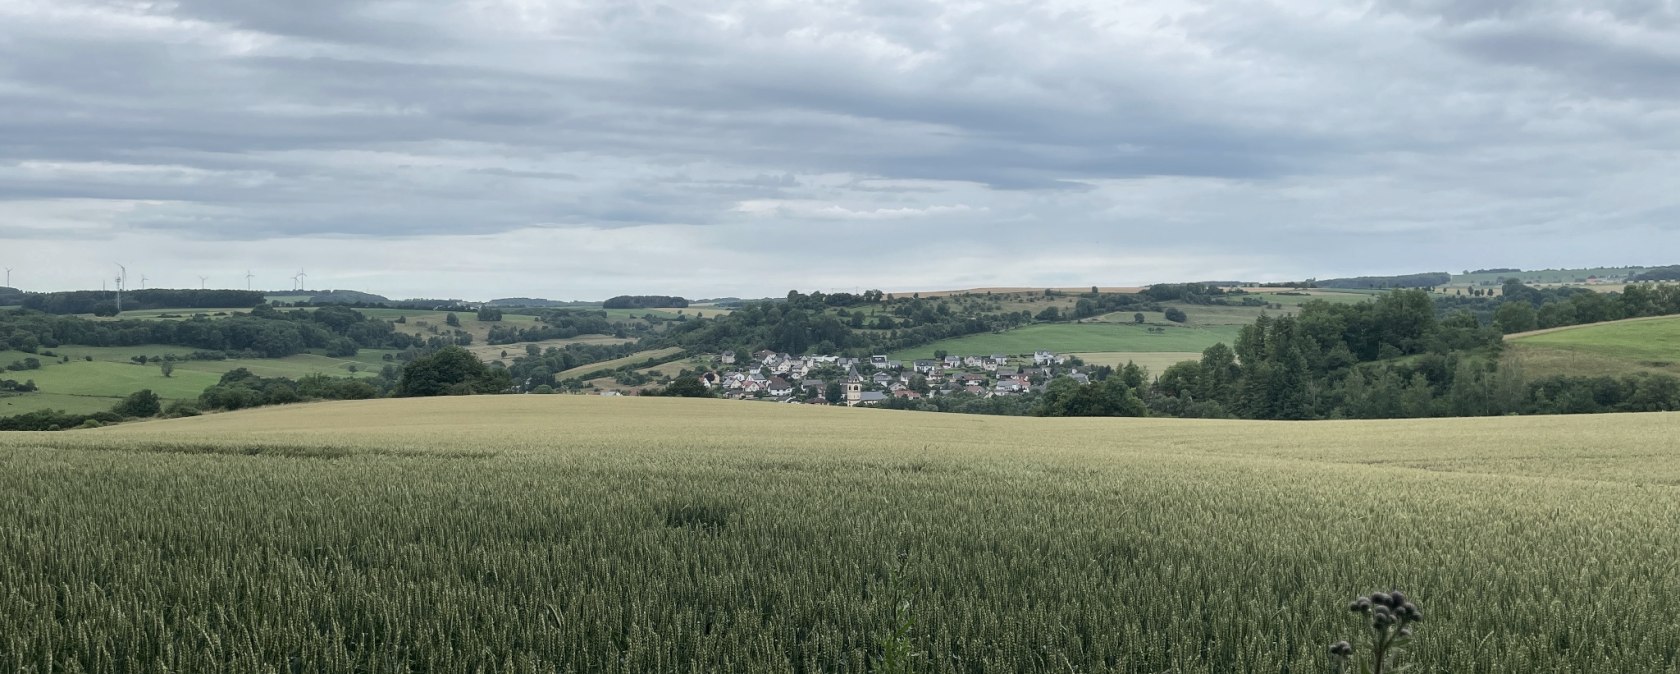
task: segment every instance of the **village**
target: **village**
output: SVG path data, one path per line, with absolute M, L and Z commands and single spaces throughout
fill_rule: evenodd
M 983 397 L 1014 396 L 1042 390 L 1046 382 L 1058 376 L 1065 376 L 1086 384 L 1090 379 L 1079 359 L 1040 350 L 1029 356 L 1012 357 L 1005 354 L 955 356 L 906 362 L 879 355 L 863 358 L 817 355 L 798 356 L 764 350 L 743 357 L 730 350 L 713 357 L 717 369 L 698 374 L 701 383 L 723 398 L 820 405 L 874 405 L 894 398 L 911 399 L 964 393 Z

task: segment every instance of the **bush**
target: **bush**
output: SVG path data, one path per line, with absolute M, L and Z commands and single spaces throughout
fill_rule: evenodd
M 197 416 L 201 414 L 200 408 L 195 404 L 189 401 L 181 400 L 177 400 L 170 403 L 163 411 L 164 416 L 168 418 L 175 418 Z
M 144 389 L 131 394 L 122 401 L 112 408 L 112 412 L 123 417 L 146 418 L 157 416 L 162 410 L 160 397 L 149 389 Z
M 1187 321 L 1187 316 L 1185 312 L 1175 307 L 1167 307 L 1164 312 L 1165 319 L 1172 322 L 1183 323 Z

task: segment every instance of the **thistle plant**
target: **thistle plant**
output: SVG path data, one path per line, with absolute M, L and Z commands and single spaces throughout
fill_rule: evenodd
M 1345 639 L 1328 647 L 1331 658 L 1337 673 L 1348 672 L 1356 660 L 1360 674 L 1392 674 L 1401 668 L 1394 663 L 1397 654 L 1410 642 L 1413 632 L 1413 625 L 1424 620 L 1421 611 L 1400 591 L 1379 592 L 1357 598 L 1348 605 L 1350 612 L 1361 615 L 1368 626 L 1371 643 L 1369 660 L 1355 658 L 1356 648 Z

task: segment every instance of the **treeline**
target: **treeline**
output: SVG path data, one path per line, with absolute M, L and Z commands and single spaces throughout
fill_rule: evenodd
M 342 304 L 373 307 L 388 305 L 392 300 L 381 295 L 351 290 L 329 290 L 315 293 L 309 297 L 308 302 L 315 305 Z
M 1216 345 L 1205 352 L 1201 361 L 1182 362 L 1165 370 L 1155 384 L 1162 398 L 1155 406 L 1176 416 L 1215 417 L 1229 416 L 1259 419 L 1305 419 L 1338 416 L 1336 409 L 1349 403 L 1333 394 L 1357 368 L 1383 360 L 1402 371 L 1426 366 L 1437 377 L 1430 382 L 1436 388 L 1449 387 L 1454 369 L 1440 362 L 1450 355 L 1477 351 L 1496 352 L 1501 343 L 1501 333 L 1464 312 L 1438 320 L 1430 296 L 1421 290 L 1388 292 L 1369 303 L 1335 304 L 1322 301 L 1306 302 L 1294 316 L 1264 317 L 1241 330 L 1234 346 Z
M 606 300 L 602 306 L 607 309 L 638 309 L 661 308 L 685 308 L 689 306 L 689 302 L 685 298 L 674 296 L 640 295 L 621 295 Z
M 346 377 L 333 377 L 321 374 L 308 375 L 297 380 L 281 377 L 261 377 L 244 368 L 238 368 L 223 374 L 217 383 L 207 388 L 199 395 L 197 407 L 183 409 L 178 415 L 196 414 L 200 410 L 220 410 L 229 411 L 261 406 L 323 400 L 353 400 L 374 398 L 382 395 L 382 385 L 387 388 L 395 378 L 395 367 L 387 366 L 381 377 L 376 381 Z
M 1200 360 L 1172 365 L 1151 384 L 1142 369 L 1129 366 L 1111 374 L 1098 368 L 1087 385 L 1060 378 L 1030 402 L 1033 414 L 1048 416 L 1157 416 L 1265 419 L 1356 419 L 1661 411 L 1680 410 L 1680 378 L 1661 374 L 1588 377 L 1553 376 L 1529 380 L 1518 365 L 1500 362 L 1501 329 L 1461 309 L 1439 318 L 1428 294 L 1413 290 L 1393 292 L 1363 304 L 1306 303 L 1295 316 L 1266 317 L 1242 329 L 1233 348 L 1220 343 L 1204 351 Z M 1513 306 L 1530 306 L 1523 292 L 1512 292 Z M 1627 299 L 1592 293 L 1613 306 Z M 1655 301 L 1645 310 L 1656 311 L 1667 305 Z
M 628 336 L 628 330 L 624 321 L 611 321 L 605 311 L 573 310 L 552 310 L 539 313 L 537 325 L 519 325 L 511 324 L 491 326 L 486 343 L 494 345 L 572 338 L 583 335 L 596 334 L 611 335 L 622 338 Z
M 146 289 L 123 291 L 121 309 L 125 311 L 174 308 L 253 308 L 265 302 L 264 293 L 256 291 L 197 289 Z M 19 304 L 24 308 L 51 314 L 84 314 L 117 315 L 116 293 L 103 291 L 66 291 L 47 293 L 26 293 Z
M 1027 310 L 990 314 L 981 313 L 983 307 L 996 306 L 981 298 L 892 298 L 881 295 L 874 311 L 864 311 L 855 296 L 843 296 L 839 306 L 851 306 L 831 312 L 830 296 L 819 292 L 807 295 L 792 291 L 785 300 L 748 302 L 730 314 L 711 320 L 672 324 L 656 341 L 656 345 L 683 347 L 692 352 L 736 351 L 743 354 L 761 349 L 797 354 L 812 353 L 863 355 L 911 347 L 941 339 L 1010 328 L 1032 322 L 1034 316 Z
M 1648 269 L 1629 278 L 1630 281 L 1663 281 L 1680 280 L 1680 265 L 1667 266 Z
M 1445 272 L 1426 273 L 1392 276 L 1368 276 L 1319 280 L 1315 281 L 1316 287 L 1346 289 L 1390 289 L 1431 288 L 1449 284 L 1452 276 Z
M 1496 297 L 1481 297 L 1452 295 L 1437 297 L 1436 303 L 1441 313 L 1465 311 L 1482 321 L 1496 325 L 1504 334 L 1632 318 L 1680 314 L 1680 285 L 1662 285 L 1652 286 L 1628 285 L 1619 293 L 1603 293 L 1579 287 L 1535 288 L 1514 280 L 1507 280 Z
M 1143 289 L 1140 295 L 1144 298 L 1157 302 L 1179 302 L 1202 305 L 1219 304 L 1229 292 L 1224 288 L 1214 285 L 1199 283 L 1188 283 L 1186 284 L 1156 284 Z M 1109 295 L 1106 297 L 1132 297 L 1127 295 Z
M 353 356 L 361 348 L 404 349 L 425 346 L 427 342 L 415 336 L 395 331 L 390 321 L 371 319 L 352 309 L 340 306 L 282 311 L 261 304 L 249 313 L 214 319 L 200 317 L 186 320 L 128 320 L 96 321 L 19 309 L 0 313 L 0 346 L 26 352 L 66 345 L 97 346 L 131 346 L 158 344 L 229 353 L 237 356 L 282 357 L 322 348 L 330 356 Z

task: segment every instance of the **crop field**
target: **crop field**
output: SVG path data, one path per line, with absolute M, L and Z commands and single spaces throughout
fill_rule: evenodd
M 1407 657 L 1416 672 L 1668 672 L 1680 667 L 1680 622 L 1670 619 L 1680 576 L 1675 536 L 1680 514 L 1680 414 L 1298 423 L 983 417 L 709 401 L 543 395 L 311 404 L 51 434 L 0 434 L 0 671 L 470 672 L 871 671 L 884 649 L 905 647 L 919 672 L 1327 672 L 1325 645 L 1359 630 L 1344 608 L 1355 593 L 1404 588 L 1428 614 Z
M 939 341 L 890 354 L 897 359 L 932 358 L 938 349 L 957 355 L 1002 354 L 1011 355 L 1030 354 L 1037 350 L 1049 350 L 1062 353 L 1133 352 L 1198 352 L 1218 342 L 1232 343 L 1239 329 L 1239 325 L 1181 326 L 1152 326 L 1123 323 L 1088 322 L 1069 324 L 1037 324 L 1003 332 L 972 335 Z M 1164 332 L 1149 332 L 1148 327 L 1165 327 Z
M 1507 357 L 1520 361 L 1528 377 L 1558 374 L 1582 376 L 1615 375 L 1645 372 L 1680 374 L 1680 317 L 1653 317 L 1562 328 L 1507 336 Z
M 682 352 L 680 347 L 657 349 L 638 352 L 622 358 L 594 363 L 563 371 L 555 374 L 556 380 L 562 380 L 600 371 L 614 369 L 628 365 L 638 364 L 653 359 L 672 357 Z

